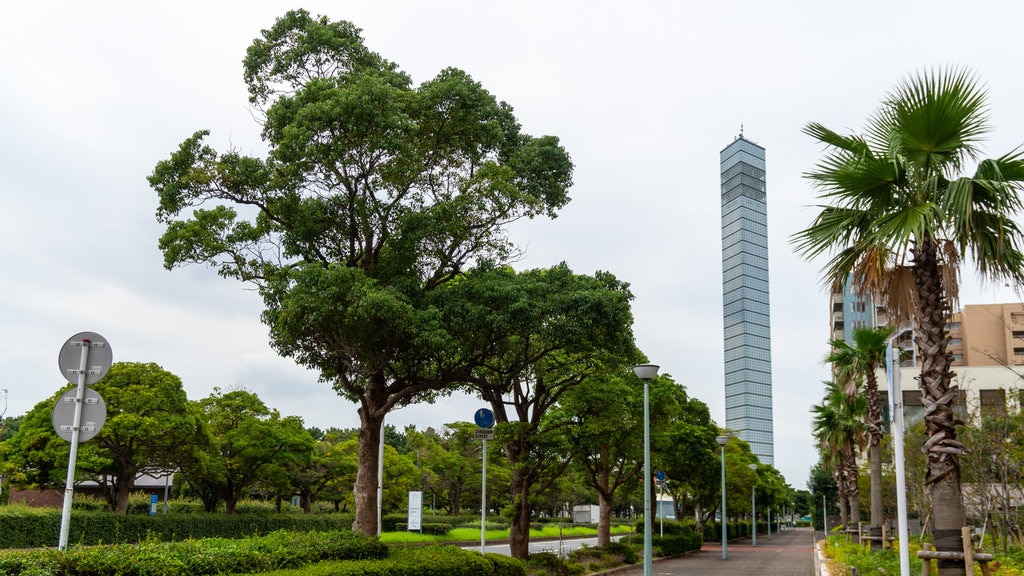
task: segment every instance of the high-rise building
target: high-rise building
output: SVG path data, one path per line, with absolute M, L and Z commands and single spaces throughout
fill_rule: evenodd
M 753 452 L 763 464 L 774 464 L 770 324 L 765 167 L 765 149 L 744 138 L 741 130 L 740 135 L 720 153 L 721 185 L 725 390 L 726 426 L 749 444 Z

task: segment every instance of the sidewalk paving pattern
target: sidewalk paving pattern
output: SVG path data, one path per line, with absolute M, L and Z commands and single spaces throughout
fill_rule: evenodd
M 700 551 L 687 556 L 655 561 L 653 567 L 653 576 L 697 575 L 702 576 L 811 576 L 815 575 L 814 560 L 814 532 L 809 528 L 797 528 L 780 534 L 774 533 L 770 539 L 764 534 L 759 534 L 756 547 L 752 546 L 750 538 L 729 541 L 727 548 L 727 559 L 722 559 L 720 543 L 706 543 Z M 616 576 L 643 575 L 642 561 L 628 569 L 616 572 Z

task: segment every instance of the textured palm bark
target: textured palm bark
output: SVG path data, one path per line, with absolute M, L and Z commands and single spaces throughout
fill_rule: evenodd
M 844 475 L 844 481 L 846 484 L 847 500 L 849 508 L 848 518 L 849 524 L 844 519 L 844 526 L 855 527 L 859 524 L 860 520 L 858 473 L 858 469 L 856 459 L 856 451 L 851 447 L 844 459 L 845 472 Z
M 919 304 L 917 345 L 921 353 L 922 365 L 920 378 L 926 438 L 921 450 L 926 454 L 926 479 L 932 507 L 934 545 L 938 551 L 962 551 L 960 532 L 964 519 L 961 495 L 959 457 L 964 451 L 964 445 L 956 439 L 956 421 L 954 402 L 958 394 L 956 386 L 952 385 L 951 358 L 946 349 L 946 315 L 949 310 L 943 289 L 936 247 L 927 234 L 912 251 L 914 259 L 914 274 Z M 964 561 L 938 561 L 938 576 L 960 575 L 964 573 Z
M 876 550 L 882 547 L 881 537 L 882 533 L 881 527 L 884 521 L 882 486 L 881 440 L 883 435 L 881 424 L 881 404 L 879 396 L 877 377 L 874 370 L 869 370 L 866 375 L 866 394 L 868 402 L 868 437 L 869 447 L 868 451 L 871 480 L 870 485 L 870 515 L 869 534 L 879 540 L 871 540 L 871 549 Z

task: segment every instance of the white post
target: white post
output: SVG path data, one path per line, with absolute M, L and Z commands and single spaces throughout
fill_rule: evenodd
M 664 513 L 662 509 L 663 501 L 663 485 L 659 482 L 659 495 L 657 505 L 657 512 L 659 516 L 660 528 L 660 537 L 664 538 L 664 533 L 663 529 L 664 523 Z
M 384 435 L 385 425 L 382 419 L 380 430 L 380 435 L 378 461 L 377 503 L 377 534 L 379 537 L 382 533 L 382 497 L 383 491 L 384 451 L 385 444 L 384 441 Z
M 901 576 L 909 576 L 910 572 L 908 524 L 907 513 L 905 469 L 902 392 L 899 380 L 899 365 L 893 362 L 892 340 L 887 344 L 886 365 L 888 376 L 890 407 L 890 413 L 892 417 L 891 433 L 893 441 L 896 480 L 899 550 Z
M 72 436 L 70 443 L 70 450 L 62 512 L 59 540 L 59 550 L 64 551 L 67 547 L 74 487 L 75 470 L 79 441 L 82 410 L 85 385 L 88 367 L 88 361 L 90 342 L 87 338 L 82 340 L 81 345 L 80 365 L 78 372 L 77 390 L 74 413 Z
M 487 439 L 482 439 L 482 483 L 481 506 L 481 536 L 480 553 L 485 555 L 486 510 L 486 491 L 487 469 L 486 465 L 487 457 Z
M 827 525 L 827 496 L 823 493 L 823 526 L 824 536 L 827 541 L 827 534 L 828 530 Z

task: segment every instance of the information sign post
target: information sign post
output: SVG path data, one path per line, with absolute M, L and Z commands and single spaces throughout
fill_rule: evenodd
M 71 382 L 73 376 L 77 386 L 74 397 L 74 407 L 70 429 L 70 450 L 63 505 L 59 541 L 59 550 L 64 551 L 67 547 L 78 446 L 82 435 L 82 414 L 86 395 L 85 388 L 97 382 L 109 371 L 112 361 L 112 353 L 109 345 L 103 337 L 98 334 L 90 332 L 82 332 L 70 338 L 61 349 L 58 360 L 62 375 Z M 90 438 L 97 433 L 102 425 L 102 421 L 97 425 L 90 426 Z M 67 425 L 62 426 L 55 420 L 54 425 L 59 435 Z M 57 418 L 58 407 L 55 407 L 54 420 Z M 98 402 L 102 406 L 102 398 Z M 105 407 L 103 413 L 105 419 Z
M 487 473 L 487 440 L 493 439 L 494 414 L 490 409 L 482 408 L 475 412 L 474 418 L 475 422 L 479 427 L 475 432 L 475 438 L 482 440 L 482 482 L 481 505 L 481 538 L 480 553 L 485 555 L 486 510 L 487 511 L 486 487 Z

